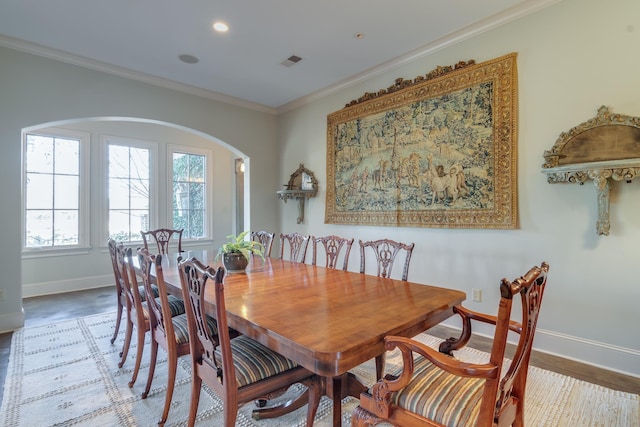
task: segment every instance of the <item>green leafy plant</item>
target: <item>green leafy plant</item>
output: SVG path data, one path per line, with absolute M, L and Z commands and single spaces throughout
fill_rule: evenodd
M 227 236 L 228 242 L 221 246 L 218 251 L 217 258 L 218 258 L 225 253 L 241 253 L 248 261 L 251 254 L 259 255 L 264 261 L 264 247 L 260 242 L 249 240 L 244 240 L 249 231 L 245 231 L 236 236 L 232 235 Z

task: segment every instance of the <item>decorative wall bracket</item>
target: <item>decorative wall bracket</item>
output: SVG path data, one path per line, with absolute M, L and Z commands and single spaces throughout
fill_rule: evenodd
M 640 118 L 611 113 L 607 107 L 603 106 L 598 111 L 597 116 L 561 134 L 551 150 L 544 152 L 545 161 L 542 172 L 546 174 L 549 183 L 575 183 L 584 184 L 588 179 L 592 180 L 598 192 L 598 218 L 595 231 L 600 235 L 609 235 L 610 228 L 609 213 L 610 180 L 630 182 L 640 174 Z
M 304 203 L 306 199 L 317 196 L 318 183 L 313 173 L 300 164 L 299 168 L 291 175 L 289 181 L 284 190 L 277 191 L 277 196 L 286 203 L 290 199 L 297 199 L 298 211 L 297 223 L 299 224 L 304 221 Z

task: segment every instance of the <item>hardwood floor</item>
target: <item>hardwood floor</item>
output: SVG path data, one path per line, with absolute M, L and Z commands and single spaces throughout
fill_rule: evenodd
M 107 312 L 115 310 L 115 293 L 112 287 L 23 299 L 23 304 L 25 315 L 25 326 L 36 326 L 59 320 L 71 319 L 76 317 Z M 534 351 L 532 355 L 531 364 L 538 367 L 617 390 L 640 394 L 640 379 L 554 356 Z M 4 384 L 7 372 L 7 367 L 11 342 L 11 333 L 0 334 L 0 384 Z M 487 338 L 474 336 L 470 342 L 470 346 L 482 351 L 490 351 L 490 342 Z M 433 335 L 442 338 L 456 335 L 453 329 L 443 326 L 436 326 L 428 332 Z M 0 402 L 2 401 L 4 389 L 0 386 Z M 124 333 L 123 325 L 120 333 Z

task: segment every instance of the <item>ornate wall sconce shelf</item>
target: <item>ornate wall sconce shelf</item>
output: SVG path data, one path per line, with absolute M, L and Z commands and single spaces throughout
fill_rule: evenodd
M 611 181 L 624 181 L 629 183 L 640 174 L 640 118 L 611 113 L 607 107 L 603 106 L 598 110 L 597 116 L 573 128 L 569 131 L 561 133 L 552 149 L 544 152 L 545 161 L 542 172 L 546 174 L 548 183 L 577 183 L 582 185 L 588 180 L 592 180 L 597 190 L 598 214 L 596 230 L 599 235 L 609 235 L 610 228 L 609 213 L 609 202 Z
M 285 202 L 290 199 L 297 200 L 298 212 L 297 223 L 299 224 L 304 221 L 304 203 L 306 199 L 317 196 L 318 183 L 313 173 L 300 164 L 299 168 L 290 176 L 290 179 L 284 190 L 277 191 L 277 197 Z

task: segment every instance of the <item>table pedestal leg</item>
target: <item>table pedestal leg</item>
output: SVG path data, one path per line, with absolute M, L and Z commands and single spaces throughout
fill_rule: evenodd
M 341 427 L 341 415 L 342 381 L 342 377 L 334 377 L 332 382 L 332 386 L 333 412 L 333 427 Z
M 333 427 L 341 427 L 341 400 L 347 396 L 351 396 L 359 398 L 361 393 L 367 390 L 367 387 L 360 383 L 356 377 L 352 373 L 347 373 L 340 376 L 326 378 L 326 384 L 325 389 L 328 397 L 332 399 L 333 403 Z

